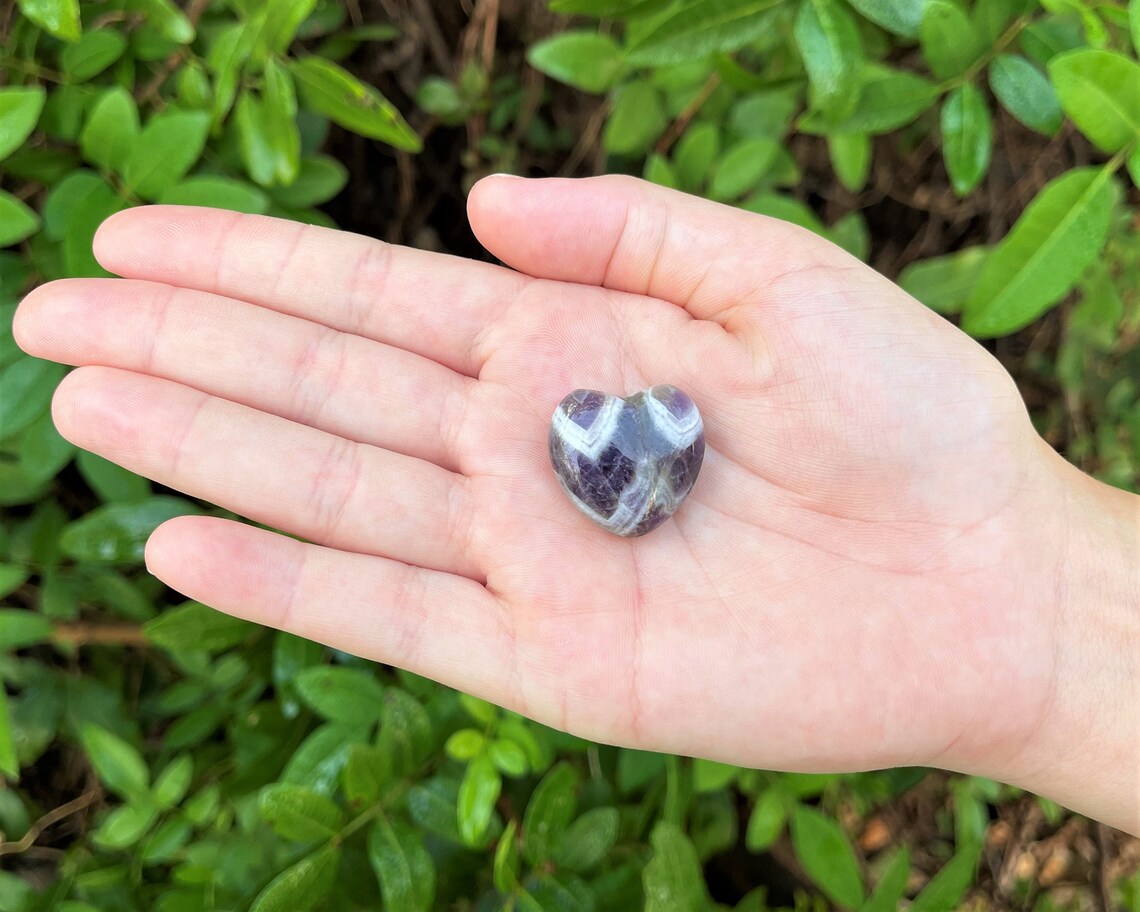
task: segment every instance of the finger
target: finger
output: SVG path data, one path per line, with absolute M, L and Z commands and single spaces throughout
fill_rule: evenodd
M 475 377 L 486 355 L 480 344 L 486 330 L 527 282 L 515 273 L 489 264 L 396 246 L 354 234 L 277 219 L 195 207 L 151 206 L 126 210 L 111 217 L 100 227 L 94 242 L 95 255 L 106 268 L 128 278 L 146 279 L 215 293 L 304 318 L 419 354 Z
M 73 278 L 50 283 L 30 292 L 17 313 L 13 331 L 24 350 L 37 356 L 75 365 L 105 365 L 164 377 L 229 400 L 340 436 L 455 468 L 458 457 L 450 443 L 456 436 L 441 429 L 455 427 L 465 410 L 472 380 L 418 355 L 311 322 L 211 294 L 141 281 Z
M 510 649 L 503 631 L 498 600 L 476 581 L 384 559 L 323 548 L 238 523 L 206 517 L 183 517 L 160 526 L 147 542 L 146 557 L 148 570 L 181 593 L 235 616 L 288 631 L 352 653 L 401 667 L 504 704 L 511 700 L 505 689 Z
M 112 368 L 86 366 L 67 375 L 56 395 L 52 410 L 58 429 L 67 439 L 162 484 L 212 502 L 254 520 L 332 547 L 375 554 L 475 578 L 481 574 L 465 542 L 472 512 L 464 478 L 423 461 L 360 444 L 168 381 Z
M 467 207 L 474 234 L 492 253 L 511 266 L 531 276 L 587 284 L 656 297 L 684 307 L 695 317 L 729 324 L 740 305 L 755 301 L 776 278 L 822 263 L 854 262 L 846 254 L 815 234 L 788 223 L 708 201 L 623 175 L 583 179 L 524 179 L 494 176 L 480 181 L 471 191 Z

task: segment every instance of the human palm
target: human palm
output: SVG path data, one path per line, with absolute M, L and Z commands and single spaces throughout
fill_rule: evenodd
M 557 726 L 597 739 L 772 768 L 829 769 L 937 762 L 967 768 L 981 753 L 1015 752 L 1042 714 L 1053 624 L 1040 606 L 1052 581 L 1027 571 L 1048 492 L 1040 446 L 1009 377 L 980 347 L 853 258 L 801 229 L 622 178 L 534 182 L 495 178 L 472 191 L 471 223 L 489 250 L 520 271 L 385 245 L 353 235 L 206 210 L 153 207 L 116 215 L 96 239 L 101 262 L 130 280 L 62 280 L 33 292 L 17 317 L 20 342 L 34 354 L 84 366 L 66 379 L 54 404 L 57 423 L 68 438 L 157 481 L 300 537 L 304 542 L 224 520 L 187 516 L 163 525 L 148 543 L 148 567 L 172 586 L 215 607 L 442 680 Z M 694 398 L 704 417 L 708 447 L 700 480 L 674 519 L 644 538 L 621 539 L 602 531 L 572 507 L 552 475 L 545 438 L 555 403 L 581 386 L 625 395 L 658 383 L 674 383 Z

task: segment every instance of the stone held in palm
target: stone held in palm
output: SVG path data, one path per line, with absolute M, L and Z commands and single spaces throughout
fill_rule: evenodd
M 695 483 L 704 456 L 705 442 L 702 419 L 694 402 L 677 387 L 662 384 L 624 398 L 593 390 L 575 390 L 563 399 L 554 412 L 549 435 L 549 449 L 556 477 L 574 504 L 601 527 L 621 537 L 641 536 L 660 525 L 676 511 Z

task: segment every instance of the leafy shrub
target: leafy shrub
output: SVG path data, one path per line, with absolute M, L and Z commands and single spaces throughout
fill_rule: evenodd
M 18 10 L 0 15 L 0 248 L 0 331 L 0 599 L 0 776 L 0 910 L 118 910 L 448 908 L 701 910 L 726 907 L 729 859 L 766 853 L 797 874 L 796 895 L 730 897 L 745 912 L 778 906 L 892 909 L 907 895 L 918 910 L 952 909 L 974 882 L 991 809 L 1020 799 L 1014 790 L 974 778 L 926 780 L 923 786 L 945 812 L 923 857 L 855 839 L 865 817 L 922 781 L 922 769 L 851 775 L 778 774 L 590 744 L 427 681 L 226 617 L 193 602 L 174 605 L 140 566 L 145 536 L 166 517 L 209 508 L 153 490 L 150 483 L 61 440 L 47 410 L 63 368 L 22 355 L 10 336 L 16 300 L 31 284 L 63 276 L 104 275 L 90 253 L 93 230 L 111 212 L 144 202 L 179 202 L 330 224 L 319 207 L 344 189 L 348 170 L 322 150 L 329 124 L 413 154 L 423 142 L 392 103 L 337 62 L 400 33 L 388 23 L 349 27 L 345 3 L 279 0 L 173 3 L 168 0 L 19 0 Z M 1043 431 L 1086 468 L 1119 485 L 1135 487 L 1140 454 L 1134 342 L 1140 323 L 1140 250 L 1122 182 L 1140 179 L 1140 10 L 1072 0 L 977 0 L 970 9 L 947 0 L 551 0 L 552 11 L 583 16 L 528 48 L 533 67 L 586 93 L 605 93 L 609 110 L 597 124 L 609 167 L 803 225 L 868 259 L 872 234 L 858 210 L 826 224 L 803 196 L 804 141 L 825 143 L 835 179 L 851 193 L 867 185 L 877 155 L 935 142 L 951 188 L 967 201 L 981 193 L 996 148 L 993 118 L 998 108 L 1045 137 L 1076 128 L 1085 138 L 1084 163 L 1049 180 L 1007 235 L 909 265 L 899 279 L 914 295 L 982 338 L 1012 333 L 1064 302 L 1060 346 L 1026 364 L 1026 373 L 1064 391 L 1036 414 Z M 466 164 L 509 166 L 521 145 L 572 156 L 575 139 L 564 126 L 527 112 L 519 74 L 466 65 L 453 80 L 437 73 L 420 80 L 414 102 L 443 129 L 486 121 Z

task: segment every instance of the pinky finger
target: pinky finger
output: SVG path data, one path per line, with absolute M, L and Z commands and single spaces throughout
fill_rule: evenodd
M 344 552 L 299 541 L 241 523 L 206 517 L 181 517 L 164 523 L 152 535 L 145 550 L 148 570 L 171 587 L 196 600 L 231 615 L 287 631 L 363 657 L 398 666 L 493 701 L 507 701 L 505 670 L 510 648 L 498 615 L 503 605 L 480 584 L 469 579 L 374 556 Z

